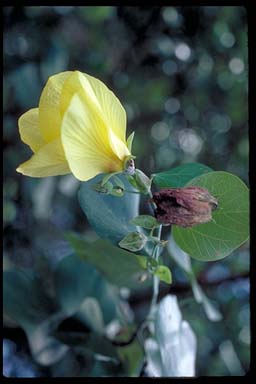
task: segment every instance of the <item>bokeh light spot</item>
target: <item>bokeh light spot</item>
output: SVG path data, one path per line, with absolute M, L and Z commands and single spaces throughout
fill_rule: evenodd
M 228 131 L 231 127 L 231 120 L 229 116 L 225 114 L 215 114 L 211 117 L 210 121 L 210 125 L 212 128 L 214 130 L 220 133 L 224 133 Z
M 154 140 L 159 141 L 159 142 L 167 139 L 170 131 L 168 125 L 164 122 L 161 121 L 154 124 L 151 129 L 151 135 Z
M 220 37 L 220 41 L 223 46 L 227 48 L 231 48 L 235 43 L 235 38 L 233 34 L 229 32 L 224 32 Z
M 190 48 L 187 44 L 183 43 L 181 43 L 177 45 L 175 49 L 175 53 L 176 57 L 182 61 L 187 61 L 190 57 L 191 53 L 191 49 Z
M 178 13 L 176 9 L 172 7 L 168 7 L 164 9 L 163 13 L 163 17 L 166 22 L 168 22 L 172 23 L 177 21 L 178 17 Z
M 231 74 L 228 72 L 222 72 L 218 75 L 217 80 L 217 82 L 219 86 L 222 90 L 227 91 L 231 89 L 233 85 L 234 81 Z
M 244 63 L 242 59 L 238 58 L 232 58 L 229 63 L 229 67 L 232 73 L 234 73 L 236 75 L 240 75 L 244 70 Z
M 200 136 L 192 129 L 182 129 L 178 134 L 178 138 L 179 144 L 181 148 L 185 153 L 189 154 L 196 155 L 200 152 L 202 148 L 203 142 Z
M 178 69 L 176 62 L 172 60 L 165 60 L 162 65 L 162 69 L 164 73 L 168 75 L 172 75 L 176 73 Z
M 214 64 L 214 62 L 210 55 L 204 55 L 200 58 L 199 63 L 199 70 L 203 71 L 206 74 L 210 73 L 212 71 Z
M 176 98 L 170 98 L 166 100 L 165 104 L 165 108 L 168 113 L 173 114 L 174 114 L 179 111 L 180 107 L 180 103 L 178 99 Z

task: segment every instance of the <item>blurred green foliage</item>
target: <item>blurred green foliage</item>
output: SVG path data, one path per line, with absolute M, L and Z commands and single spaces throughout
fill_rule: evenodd
M 107 84 L 120 99 L 127 112 L 128 120 L 127 136 L 135 130 L 134 146 L 137 167 L 149 174 L 164 171 L 187 162 L 199 162 L 217 170 L 232 172 L 248 184 L 248 72 L 246 10 L 242 7 L 157 7 L 98 6 L 93 7 L 69 6 L 4 6 L 4 83 L 3 101 L 4 121 L 4 182 L 3 193 L 4 269 L 15 267 L 28 269 L 43 277 L 42 285 L 54 296 L 54 283 L 52 274 L 62 259 L 71 253 L 62 232 L 69 230 L 81 231 L 89 241 L 97 238 L 78 205 L 77 194 L 79 183 L 71 175 L 44 179 L 34 179 L 15 173 L 16 166 L 31 156 L 28 147 L 20 141 L 17 120 L 27 109 L 37 107 L 42 88 L 49 76 L 61 71 L 78 69 L 99 78 Z M 248 276 L 249 262 L 248 243 L 220 262 L 205 263 L 193 260 L 192 266 L 206 293 L 218 306 L 223 316 L 222 322 L 211 323 L 206 317 L 201 307 L 193 299 L 191 289 L 177 292 L 184 318 L 189 321 L 198 338 L 197 375 L 236 375 L 248 371 L 250 359 L 249 296 L 249 283 Z M 64 355 L 63 359 L 47 368 L 37 365 L 33 374 L 41 376 L 76 376 L 113 374 L 117 368 L 108 368 L 106 362 L 91 363 L 91 357 L 85 354 L 75 355 L 69 351 Z M 138 295 L 136 291 L 130 300 L 136 322 L 141 321 L 147 310 L 149 301 L 142 287 Z M 6 315 L 4 320 L 5 330 L 13 330 L 7 333 L 32 362 L 31 352 L 26 351 L 24 340 L 17 336 L 18 325 Z M 188 283 L 185 273 L 165 255 L 173 274 L 173 289 Z M 125 356 L 129 373 L 134 372 L 136 363 L 131 357 L 141 355 L 138 345 L 132 344 L 119 354 Z M 21 371 L 8 370 L 9 359 L 4 372 L 19 376 Z M 82 369 L 81 359 L 88 365 Z

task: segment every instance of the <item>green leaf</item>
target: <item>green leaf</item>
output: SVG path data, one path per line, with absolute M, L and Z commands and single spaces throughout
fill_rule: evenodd
M 192 287 L 193 294 L 196 302 L 202 305 L 208 319 L 212 321 L 219 321 L 222 319 L 222 315 L 218 310 L 212 303 L 205 294 L 201 287 L 197 282 L 196 277 L 192 268 L 191 259 L 188 254 L 181 249 L 175 242 L 172 235 L 170 240 L 169 240 L 167 249 L 168 249 L 170 255 L 180 267 L 184 270 L 187 275 Z
M 83 307 L 85 299 L 89 297 L 97 299 L 104 316 L 105 323 L 109 323 L 116 315 L 117 293 L 107 282 L 94 266 L 81 260 L 77 255 L 73 254 L 65 257 L 59 262 L 55 272 L 54 280 L 57 299 L 61 308 L 66 315 L 70 316 L 76 313 L 79 318 L 87 316 L 83 315 L 84 309 Z
M 205 165 L 198 163 L 187 163 L 182 165 L 181 165 L 172 169 L 168 171 L 155 174 L 152 175 L 153 179 L 153 183 L 157 186 L 161 188 L 178 188 L 183 187 L 192 179 L 200 175 L 208 173 L 212 171 L 212 169 Z
M 148 215 L 139 215 L 130 221 L 131 224 L 144 228 L 148 229 L 152 229 L 159 226 L 160 225 L 155 218 L 155 217 Z
M 143 356 L 144 358 L 143 350 L 140 344 L 136 338 L 132 343 L 124 347 L 119 347 L 117 348 L 118 354 L 120 358 L 123 362 L 127 376 L 132 377 L 138 377 L 143 364 Z
M 125 286 L 129 287 L 140 286 L 139 279 L 141 275 L 145 272 L 147 258 L 144 256 L 140 256 L 111 245 L 109 242 L 102 240 L 98 240 L 92 243 L 87 242 L 84 238 L 75 234 L 68 234 L 67 237 L 71 245 L 79 257 L 84 260 L 93 265 L 112 283 L 120 287 Z
M 207 316 L 209 320 L 214 321 L 218 321 L 222 320 L 222 315 L 218 310 L 211 302 L 205 294 L 200 286 L 197 281 L 195 277 L 193 277 L 190 279 L 194 296 L 197 303 L 202 304 L 202 305 Z
M 167 266 L 161 265 L 159 265 L 154 273 L 155 275 L 159 277 L 160 280 L 168 284 L 171 284 L 172 282 L 172 275 L 170 270 Z
M 127 140 L 127 146 L 130 152 L 132 153 L 132 145 L 134 137 L 135 132 L 132 132 L 129 136 Z
M 117 245 L 120 240 L 129 232 L 136 231 L 136 227 L 130 224 L 129 221 L 134 217 L 138 215 L 139 199 L 139 195 L 135 194 L 125 194 L 121 197 L 117 197 L 109 195 L 101 194 L 93 190 L 91 187 L 102 179 L 102 175 L 99 175 L 87 182 L 82 182 L 78 194 L 79 203 L 85 214 L 91 226 L 100 237 L 111 241 L 112 243 Z M 119 176 L 125 186 L 131 189 L 130 185 L 124 176 Z
M 142 233 L 138 232 L 132 232 L 127 235 L 119 242 L 119 246 L 132 252 L 134 252 L 139 251 L 143 249 L 147 241 L 147 237 Z
M 182 228 L 177 226 L 173 226 L 173 235 L 177 244 L 193 258 L 203 261 L 212 261 L 224 258 L 249 239 L 249 192 L 247 186 L 236 176 L 226 172 L 210 172 L 210 173 L 200 176 L 190 181 L 187 185 L 194 185 L 206 188 L 218 201 L 218 208 L 212 212 L 213 221 L 190 228 Z
M 118 360 L 118 356 L 116 348 L 112 344 L 107 338 L 103 336 L 95 333 L 69 332 L 58 331 L 53 334 L 58 340 L 67 345 L 74 348 L 81 350 L 86 350 L 94 354 L 100 354 L 98 355 L 109 357 Z
M 50 365 L 55 363 L 61 359 L 67 351 L 67 347 L 62 344 L 50 335 L 64 317 L 61 312 L 53 312 L 55 308 L 55 303 L 51 303 L 50 299 L 48 299 L 43 291 L 41 282 L 35 274 L 29 271 L 21 270 L 12 270 L 3 273 L 3 303 L 4 311 L 21 326 L 26 333 L 33 358 L 41 365 Z
M 171 236 L 168 242 L 167 249 L 169 254 L 175 261 L 189 276 L 193 274 L 191 262 L 191 259 L 188 254 L 181 249 L 175 242 L 173 236 Z
M 30 271 L 12 269 L 14 270 L 6 271 L 3 274 L 3 305 L 4 311 L 22 327 L 27 330 L 32 329 L 42 322 L 47 319 L 52 311 L 52 305 L 42 290 L 42 286 L 40 280 Z
M 87 297 L 82 303 L 76 315 L 79 319 L 81 321 L 88 325 L 91 330 L 97 333 L 104 333 L 105 329 L 104 321 L 103 317 L 103 313 L 99 304 L 99 301 L 93 297 Z M 101 292 L 104 296 L 104 292 L 103 290 Z M 111 304 L 110 300 L 108 304 Z

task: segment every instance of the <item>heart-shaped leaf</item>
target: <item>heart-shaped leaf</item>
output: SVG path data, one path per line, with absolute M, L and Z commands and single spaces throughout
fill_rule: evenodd
M 161 188 L 178 188 L 182 187 L 188 183 L 192 179 L 200 175 L 211 172 L 212 169 L 205 165 L 198 163 L 186 163 L 179 166 L 169 170 L 169 171 L 158 173 L 153 175 L 153 183 L 157 186 Z
M 211 222 L 188 228 L 182 228 L 177 226 L 173 226 L 173 235 L 176 242 L 179 246 L 193 258 L 203 261 L 212 261 L 224 258 L 249 239 L 249 191 L 246 185 L 235 175 L 225 172 L 211 172 L 200 176 L 190 181 L 187 186 L 192 185 L 199 186 L 207 189 L 218 201 L 218 208 L 212 212 L 213 219 Z
M 91 226 L 100 237 L 109 240 L 114 244 L 116 244 L 126 236 L 128 232 L 136 231 L 136 226 L 130 224 L 129 221 L 138 215 L 139 201 L 139 194 L 127 193 L 120 197 L 113 196 L 98 192 L 93 189 L 93 186 L 101 181 L 104 175 L 99 175 L 94 178 L 86 182 L 81 183 L 81 186 L 78 193 L 79 202 Z M 122 182 L 127 190 L 131 190 L 132 188 L 130 184 L 123 175 L 119 175 L 118 177 Z

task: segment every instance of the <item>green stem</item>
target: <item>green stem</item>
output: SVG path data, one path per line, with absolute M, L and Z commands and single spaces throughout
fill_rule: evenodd
M 126 193 L 141 194 L 140 192 L 135 191 L 125 190 Z
M 145 320 L 145 324 L 148 322 L 153 320 L 154 311 L 157 301 L 159 290 L 159 279 L 157 276 L 153 275 L 153 293 L 151 302 L 148 314 Z M 152 258 L 153 258 L 157 261 L 158 261 L 159 255 L 159 250 L 161 245 L 158 242 L 153 248 L 152 254 Z M 153 211 L 156 210 L 157 207 L 153 200 L 153 195 L 150 189 L 148 193 L 148 194 L 150 198 L 150 204 L 152 205 Z M 157 229 L 157 237 L 159 241 L 161 240 L 161 236 L 162 226 L 161 224 Z M 152 231 L 153 232 L 154 228 Z
M 159 279 L 158 277 L 154 275 L 153 278 L 153 293 L 149 311 L 147 316 L 147 320 L 149 321 L 153 320 L 153 315 L 154 311 L 157 301 L 159 290 Z M 157 261 L 158 261 L 159 255 L 159 249 L 160 245 L 158 244 L 156 244 L 152 252 L 152 258 L 153 258 Z M 162 225 L 160 225 L 157 229 L 157 237 L 159 241 L 161 238 Z M 153 198 L 151 190 L 149 193 L 150 198 Z M 155 208 L 155 203 L 152 202 L 153 208 Z

